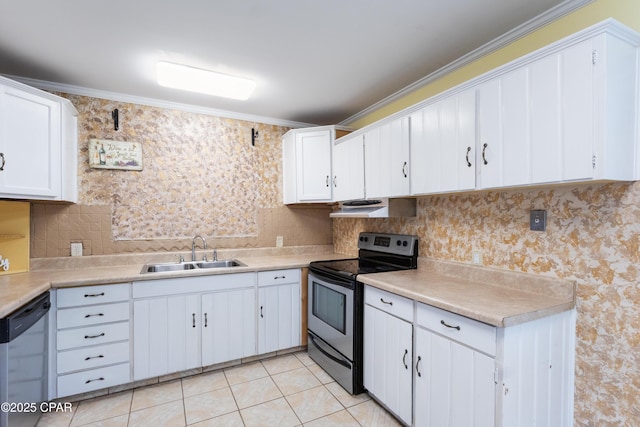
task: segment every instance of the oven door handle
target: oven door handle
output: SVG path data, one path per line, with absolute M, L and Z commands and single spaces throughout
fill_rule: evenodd
M 333 361 L 345 367 L 350 369 L 351 367 L 349 363 L 337 358 L 325 350 L 317 343 L 312 334 L 308 334 L 308 337 L 312 342 L 317 349 L 324 355 Z
M 341 279 L 343 280 L 332 278 L 320 273 L 311 272 L 309 275 L 309 281 L 311 284 L 314 280 L 322 284 L 327 284 L 342 288 L 350 289 L 352 290 L 354 288 L 353 281 L 346 279 Z

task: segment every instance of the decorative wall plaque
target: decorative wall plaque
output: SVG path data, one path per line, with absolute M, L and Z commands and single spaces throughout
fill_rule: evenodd
M 142 147 L 140 143 L 108 140 L 90 139 L 89 144 L 89 164 L 91 168 L 106 169 L 139 170 L 143 170 L 142 159 Z

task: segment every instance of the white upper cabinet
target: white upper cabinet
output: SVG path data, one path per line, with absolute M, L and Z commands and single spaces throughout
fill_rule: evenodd
M 617 25 L 577 36 L 575 41 L 570 38 L 554 48 L 543 49 L 518 65 L 507 66 L 505 71 L 478 86 L 478 188 L 496 188 L 538 184 L 598 180 L 638 180 L 635 130 L 638 92 L 636 72 L 638 38 L 631 42 Z
M 336 136 L 347 132 L 338 130 L 333 126 L 324 126 L 305 129 L 291 130 L 285 134 L 282 141 L 283 147 L 283 196 L 285 204 L 323 202 L 332 202 L 332 196 L 332 147 Z
M 366 198 L 379 198 L 409 195 L 410 190 L 409 167 L 409 117 L 403 117 L 371 129 L 364 134 L 364 161 Z
M 411 195 L 475 189 L 476 105 L 476 90 L 468 90 L 431 104 L 411 115 L 411 131 L 410 135 L 411 145 Z
M 365 197 L 364 166 L 364 137 L 362 133 L 357 135 L 344 137 L 339 140 L 335 141 L 333 149 L 333 177 L 332 181 L 333 189 L 333 197 L 334 201 L 343 201 L 361 199 Z
M 77 113 L 67 100 L 7 79 L 0 77 L 0 198 L 32 199 L 37 200 L 77 201 Z

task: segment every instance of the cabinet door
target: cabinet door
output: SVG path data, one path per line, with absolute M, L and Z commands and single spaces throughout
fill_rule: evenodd
M 0 154 L 1 152 L 0 165 L 5 164 L 0 174 L 0 196 L 27 199 L 44 199 L 59 200 L 61 196 L 61 106 L 58 102 L 10 87 L 0 86 Z
M 415 418 L 414 422 L 416 426 L 449 426 L 453 427 L 462 426 L 494 426 L 495 412 L 495 387 L 494 374 L 495 366 L 494 359 L 425 329 L 415 327 L 415 334 L 415 404 Z
M 412 416 L 412 327 L 410 323 L 385 313 L 378 309 L 365 304 L 364 335 L 364 385 L 367 390 L 383 403 L 403 421 L 407 424 L 411 424 Z
M 334 201 L 344 201 L 348 200 L 361 199 L 365 197 L 364 184 L 364 158 L 363 135 L 357 135 L 356 137 L 344 138 L 334 143 L 333 152 L 333 181 Z
M 255 288 L 246 288 L 244 289 L 230 290 L 206 294 L 202 295 L 202 311 L 201 315 L 202 337 L 202 365 L 205 366 L 256 355 L 255 298 Z
M 427 106 L 411 116 L 411 194 L 422 194 L 475 189 L 475 137 L 476 133 L 475 108 L 475 90 L 470 90 Z
M 260 287 L 258 301 L 258 353 L 261 354 L 289 348 L 299 346 L 301 342 L 301 306 L 300 283 L 294 283 L 283 285 Z
M 524 67 L 487 82 L 478 88 L 478 127 L 479 137 L 478 156 L 480 188 L 493 188 L 523 185 L 531 182 L 531 153 L 529 133 L 529 118 L 528 89 L 529 73 L 528 68 Z
M 200 366 L 200 296 L 191 294 L 147 299 L 134 301 L 134 380 L 173 373 Z
M 374 128 L 367 132 L 364 137 L 365 173 L 366 198 L 404 196 L 409 195 L 410 191 L 409 180 L 409 117 L 404 117 Z
M 330 130 L 322 130 L 324 131 L 306 132 L 301 132 L 296 135 L 297 175 L 298 201 L 330 201 L 332 196 L 332 191 L 330 183 L 331 177 L 331 149 L 332 139 Z

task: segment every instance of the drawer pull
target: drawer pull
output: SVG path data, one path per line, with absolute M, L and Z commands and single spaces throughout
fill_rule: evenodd
M 87 361 L 92 360 L 90 359 L 104 358 L 104 355 L 99 355 L 97 356 L 90 356 L 85 358 L 84 360 Z
M 105 380 L 104 377 L 100 377 L 95 379 L 90 379 L 85 382 L 85 384 L 88 384 L 95 381 L 101 381 Z
M 195 313 L 192 313 L 192 327 L 195 328 L 196 326 L 196 317 Z
M 448 328 L 455 329 L 459 331 L 461 330 L 460 326 L 453 326 L 448 324 L 443 320 L 442 319 L 440 323 L 444 326 Z
M 419 369 L 419 365 L 421 361 L 421 356 L 418 356 L 416 366 L 415 366 L 418 377 L 421 377 L 421 373 Z
M 90 297 L 98 297 L 103 296 L 106 294 L 103 292 L 96 294 L 84 294 L 84 296 L 85 298 Z
M 100 333 L 102 334 L 94 335 L 85 335 L 84 338 L 87 339 L 99 338 L 100 337 L 105 336 L 105 333 Z
M 274 280 L 282 279 L 286 279 L 286 276 L 284 275 L 280 276 L 276 276 L 275 275 Z
M 95 316 L 104 316 L 104 314 L 102 313 L 97 313 L 95 314 L 88 314 L 83 317 L 88 318 Z
M 380 298 L 380 300 L 383 304 L 387 304 L 392 306 L 393 304 L 393 302 L 391 301 L 386 301 L 382 298 Z
M 408 369 L 408 365 L 406 363 L 406 357 L 408 353 L 408 349 L 405 349 L 405 352 L 403 356 L 403 359 L 402 359 L 405 369 Z

